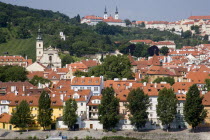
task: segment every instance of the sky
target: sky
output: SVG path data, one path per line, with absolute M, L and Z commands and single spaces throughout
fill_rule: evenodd
M 26 6 L 31 8 L 47 10 L 58 11 L 67 15 L 71 18 L 78 14 L 82 17 L 86 15 L 90 15 L 103 16 L 105 6 L 107 7 L 107 11 L 109 15 L 114 15 L 116 7 L 118 7 L 119 15 L 122 20 L 127 18 L 131 20 L 144 21 L 175 21 L 187 18 L 192 15 L 210 15 L 210 0 L 0 0 L 2 2 L 9 3 L 15 5 Z

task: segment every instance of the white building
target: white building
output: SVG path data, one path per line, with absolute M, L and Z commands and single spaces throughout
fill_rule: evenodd
M 104 81 L 103 76 L 97 77 L 93 77 L 95 76 L 87 77 L 83 76 L 81 77 L 73 77 L 71 83 L 71 89 L 75 90 L 76 89 L 80 90 L 87 89 L 91 90 L 92 91 L 94 96 L 98 96 L 100 95 L 102 90 L 104 87 Z
M 36 61 L 40 63 L 46 67 L 51 68 L 61 68 L 61 60 L 58 54 L 58 50 L 51 47 L 51 46 L 46 49 L 44 49 L 43 42 L 41 35 L 40 28 L 38 34 L 38 35 L 36 43 Z
M 104 15 L 103 17 L 94 16 L 94 15 L 85 16 L 85 17 L 81 19 L 81 23 L 85 23 L 89 25 L 95 25 L 99 23 L 100 22 L 105 22 L 109 25 L 119 26 L 126 27 L 126 23 L 123 20 L 119 19 L 119 14 L 118 9 L 116 6 L 116 11 L 114 17 L 110 16 L 108 16 L 107 10 L 105 6 L 105 10 Z

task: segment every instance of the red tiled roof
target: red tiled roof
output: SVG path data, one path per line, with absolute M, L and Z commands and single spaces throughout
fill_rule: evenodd
M 196 20 L 197 19 L 210 19 L 210 16 L 190 16 L 188 19 Z
M 71 84 L 72 82 L 72 86 L 75 85 L 100 85 L 101 83 L 102 82 L 100 77 L 75 77 L 73 78 Z
M 150 44 L 154 41 L 150 40 L 130 40 L 131 43 L 141 43 Z
M 209 106 L 210 104 L 210 92 L 207 92 L 204 96 L 203 100 L 202 101 L 203 105 L 205 106 Z
M 111 16 L 109 17 L 107 18 L 109 19 L 103 19 L 104 22 L 124 22 L 120 19 L 115 19 Z
M 82 19 L 92 19 L 103 20 L 103 18 L 102 17 L 98 17 L 94 15 L 87 15 L 89 16 L 86 16 Z
M 151 21 L 147 22 L 147 24 L 168 24 L 170 22 L 164 21 Z
M 170 41 L 161 41 L 157 42 L 153 42 L 152 45 L 175 45 L 175 43 Z
M 89 68 L 95 66 L 96 66 L 100 63 L 96 60 L 82 60 L 81 62 L 87 66 Z
M 0 122 L 3 123 L 9 123 L 11 117 L 12 116 L 7 113 L 4 113 L 0 115 Z
M 98 96 L 91 96 L 91 97 L 87 105 L 90 106 L 98 106 L 100 104 L 96 103 L 92 103 L 93 100 L 101 100 L 102 95 Z

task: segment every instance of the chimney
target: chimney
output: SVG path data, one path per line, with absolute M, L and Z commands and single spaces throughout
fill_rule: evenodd
M 157 83 L 156 84 L 155 82 L 154 87 L 157 88 Z
M 62 94 L 60 94 L 60 98 L 63 102 L 64 98 L 64 95 Z

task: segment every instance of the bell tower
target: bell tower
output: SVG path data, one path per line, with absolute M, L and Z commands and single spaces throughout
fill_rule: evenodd
M 115 19 L 119 19 L 118 8 L 116 6 L 115 18 Z
M 39 27 L 38 34 L 38 35 L 36 39 L 36 61 L 38 62 L 41 58 L 43 55 L 43 42 L 40 28 Z
M 104 19 L 108 19 L 108 16 L 106 7 L 105 5 L 104 17 Z

